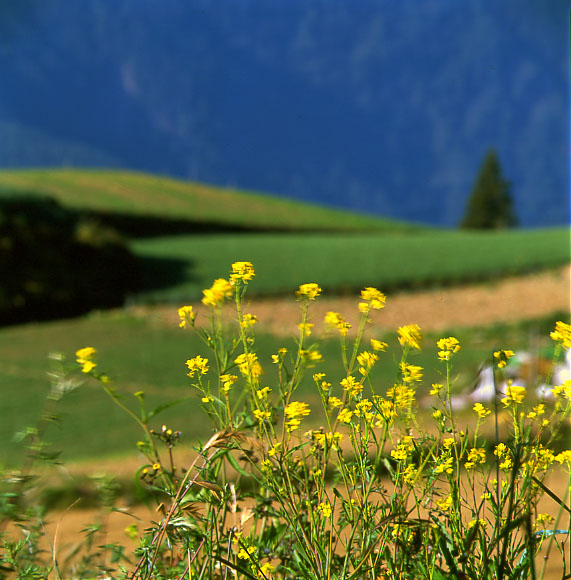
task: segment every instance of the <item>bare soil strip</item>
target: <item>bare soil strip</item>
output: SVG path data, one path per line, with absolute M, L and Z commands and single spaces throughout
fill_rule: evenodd
M 425 331 L 437 332 L 454 328 L 485 326 L 496 323 L 504 323 L 534 319 L 561 312 L 571 312 L 571 267 L 567 265 L 558 269 L 521 276 L 505 278 L 494 282 L 457 287 L 411 292 L 404 292 L 388 296 L 386 308 L 371 314 L 377 331 L 393 330 L 402 325 L 416 323 Z M 292 293 L 291 298 L 253 300 L 248 304 L 247 311 L 258 316 L 259 322 L 258 330 L 268 332 L 277 336 L 289 336 L 298 334 L 299 306 Z M 353 326 L 357 325 L 360 314 L 357 308 L 359 296 L 328 298 L 325 294 L 312 303 L 310 314 L 311 322 L 315 323 L 314 331 L 319 334 L 324 332 L 323 319 L 328 310 L 338 312 Z M 153 309 L 134 309 L 134 314 L 152 318 L 159 324 L 176 325 L 178 319 L 175 307 L 161 307 Z M 198 325 L 206 321 L 205 307 L 198 305 Z

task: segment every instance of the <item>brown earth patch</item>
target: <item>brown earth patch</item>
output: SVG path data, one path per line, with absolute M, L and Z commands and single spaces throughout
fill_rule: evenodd
M 570 312 L 571 300 L 570 288 L 571 278 L 571 268 L 569 264 L 557 269 L 521 276 L 505 278 L 489 283 L 412 292 L 403 292 L 389 295 L 385 308 L 371 315 L 377 330 L 391 330 L 406 324 L 417 323 L 424 331 L 437 332 L 462 327 L 486 326 L 491 324 L 530 320 L 561 312 Z M 254 299 L 249 302 L 246 311 L 257 315 L 259 320 L 258 329 L 279 336 L 290 336 L 298 333 L 297 324 L 300 319 L 299 304 L 293 298 Z M 339 312 L 354 328 L 358 323 L 360 314 L 357 309 L 358 297 L 333 297 L 321 296 L 311 304 L 310 314 L 316 333 L 323 333 L 325 329 L 322 321 L 328 311 Z M 177 325 L 178 320 L 176 308 L 171 307 L 133 308 L 133 314 L 150 318 L 159 324 Z M 205 320 L 205 308 L 200 304 L 195 307 L 199 313 L 196 323 L 203 324 Z M 233 316 L 232 309 L 228 305 L 227 316 Z

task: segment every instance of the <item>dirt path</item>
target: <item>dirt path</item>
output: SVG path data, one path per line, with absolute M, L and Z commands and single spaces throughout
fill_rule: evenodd
M 371 314 L 377 329 L 392 330 L 405 324 L 415 323 L 420 325 L 423 330 L 436 332 L 459 327 L 486 326 L 494 323 L 511 322 L 537 318 L 560 312 L 569 312 L 571 303 L 570 286 L 571 267 L 567 265 L 556 270 L 509 278 L 483 284 L 414 292 L 405 292 L 388 296 L 386 308 Z M 298 332 L 296 325 L 299 321 L 299 305 L 292 295 L 292 299 L 253 299 L 247 310 L 259 317 L 259 331 L 266 331 L 279 336 L 290 336 Z M 319 333 L 324 330 L 322 322 L 327 311 L 339 312 L 353 327 L 358 323 L 359 313 L 357 309 L 358 297 L 329 298 L 323 295 L 311 305 L 311 322 L 315 323 L 314 331 Z M 151 311 L 139 309 L 134 312 L 146 317 L 150 316 L 160 324 L 177 325 L 176 307 L 160 307 Z M 199 317 L 197 321 L 204 320 L 204 307 L 198 304 Z

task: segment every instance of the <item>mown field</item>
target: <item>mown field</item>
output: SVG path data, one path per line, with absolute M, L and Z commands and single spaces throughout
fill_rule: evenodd
M 195 237 L 179 236 L 134 241 L 133 248 L 145 263 L 145 298 L 160 301 L 196 300 L 212 280 L 225 275 L 231 263 L 238 260 L 248 260 L 256 265 L 256 283 L 252 285 L 252 293 L 262 295 L 288 293 L 302 283 L 310 281 L 319 283 L 325 292 L 332 294 L 355 291 L 364 286 L 373 285 L 385 291 L 420 288 L 432 285 L 449 285 L 479 281 L 554 267 L 569 262 L 569 228 L 553 228 L 541 230 L 475 233 L 464 231 L 436 231 L 405 236 L 372 234 L 358 235 L 243 234 Z

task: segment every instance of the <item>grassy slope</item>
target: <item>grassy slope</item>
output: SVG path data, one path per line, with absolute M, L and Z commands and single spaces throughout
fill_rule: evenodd
M 331 293 L 373 285 L 385 290 L 401 287 L 416 287 L 428 284 L 448 284 L 508 275 L 561 265 L 569 261 L 569 228 L 553 228 L 544 230 L 479 233 L 460 231 L 442 231 L 404 236 L 371 234 L 367 235 L 298 235 L 294 234 L 232 235 L 205 237 L 182 236 L 138 241 L 133 244 L 136 253 L 150 262 L 146 283 L 153 290 L 149 295 L 157 300 L 194 300 L 201 297 L 201 290 L 211 284 L 214 279 L 226 275 L 230 264 L 237 260 L 253 261 L 258 276 L 252 290 L 255 294 L 289 293 L 301 283 L 316 282 Z M 163 259 L 163 270 L 159 272 L 154 267 L 158 259 Z
M 0 171 L 0 189 L 7 189 L 41 193 L 54 197 L 64 204 L 74 208 L 181 219 L 199 222 L 210 222 L 262 228 L 275 227 L 297 229 L 339 229 L 359 231 L 368 230 L 378 231 L 389 230 L 409 231 L 426 228 L 379 218 L 322 207 L 257 193 L 251 193 L 197 183 L 181 181 L 153 175 L 121 171 L 61 169 L 36 169 Z

